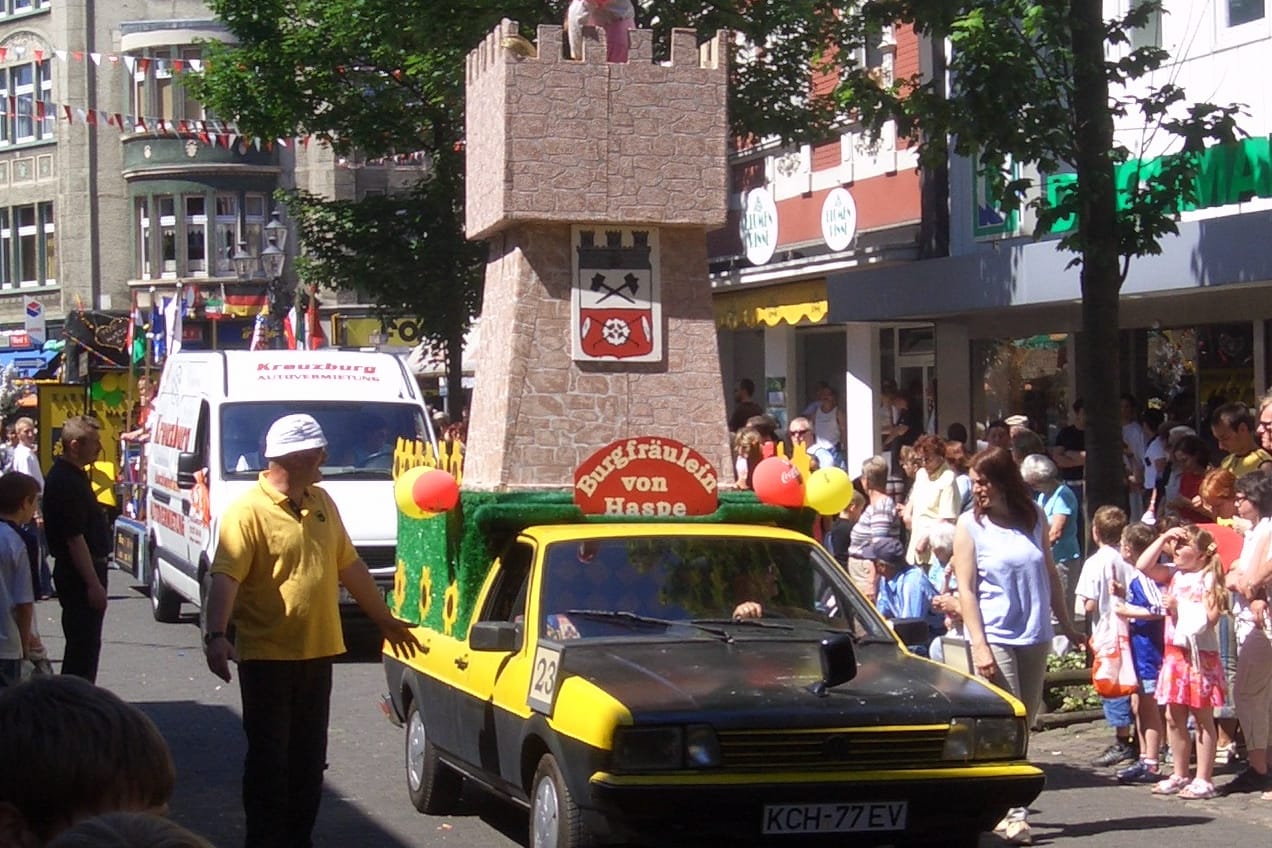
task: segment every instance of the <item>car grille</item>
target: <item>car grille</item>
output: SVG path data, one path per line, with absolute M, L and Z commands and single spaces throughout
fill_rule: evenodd
M 384 569 L 394 569 L 396 565 L 396 548 L 391 546 L 377 546 L 375 547 L 356 547 L 356 551 L 371 570 Z
M 859 770 L 928 767 L 941 764 L 947 728 L 944 724 L 894 729 L 852 728 L 768 731 L 719 731 L 723 768 L 768 770 L 779 768 Z

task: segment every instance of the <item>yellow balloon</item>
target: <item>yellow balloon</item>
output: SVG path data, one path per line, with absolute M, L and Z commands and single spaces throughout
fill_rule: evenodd
M 853 488 L 851 480 L 845 471 L 836 467 L 820 469 L 810 475 L 805 486 L 805 504 L 821 515 L 836 515 L 846 508 L 851 501 L 853 493 Z
M 416 481 L 431 469 L 426 466 L 418 466 L 406 470 L 397 477 L 394 483 L 394 495 L 399 511 L 404 515 L 410 518 L 420 519 L 431 517 L 434 513 L 423 510 L 416 504 L 413 494 L 413 488 Z
M 118 375 L 114 373 L 103 374 L 100 380 L 103 392 L 108 393 L 115 391 L 120 388 Z

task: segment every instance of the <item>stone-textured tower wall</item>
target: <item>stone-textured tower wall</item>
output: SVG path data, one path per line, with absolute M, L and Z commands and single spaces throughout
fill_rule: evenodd
M 466 489 L 505 490 L 569 486 L 574 468 L 596 450 L 614 440 L 639 435 L 670 437 L 691 445 L 712 460 L 726 486 L 733 478 L 706 261 L 705 232 L 724 224 L 726 211 L 726 43 L 723 34 L 699 49 L 692 31 L 676 31 L 669 65 L 652 63 L 649 32 L 634 31 L 628 64 L 606 64 L 603 35 L 588 29 L 583 61 L 563 60 L 560 27 L 539 27 L 538 58 L 520 58 L 501 44 L 517 27 L 507 21 L 469 56 L 467 116 L 467 227 L 470 238 L 487 238 L 490 248 L 464 481 Z M 664 353 L 661 362 L 577 362 L 572 358 L 571 297 L 573 283 L 571 226 L 656 228 L 659 244 Z
M 725 221 L 727 197 L 727 36 L 723 32 L 700 47 L 692 30 L 673 30 L 670 64 L 653 64 L 651 32 L 632 30 L 629 62 L 607 64 L 603 32 L 586 29 L 583 61 L 563 59 L 561 26 L 539 26 L 537 57 L 523 58 L 501 45 L 504 39 L 517 34 L 517 24 L 506 21 L 467 57 L 466 151 L 467 161 L 466 209 L 468 237 L 477 239 L 520 221 L 596 222 L 720 227 Z

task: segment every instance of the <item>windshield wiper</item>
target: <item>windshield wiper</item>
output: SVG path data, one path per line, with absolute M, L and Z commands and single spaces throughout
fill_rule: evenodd
M 696 619 L 691 622 L 695 624 L 740 625 L 788 631 L 795 629 L 793 625 L 785 624 L 754 618 L 722 618 L 718 619 Z
M 670 627 L 688 625 L 721 638 L 725 641 L 732 641 L 732 636 L 728 631 L 718 628 L 705 626 L 697 621 L 674 620 L 641 615 L 628 611 L 589 609 L 571 609 L 566 611 L 566 615 L 575 615 L 583 617 L 602 619 L 617 619 L 636 623 L 656 625 Z

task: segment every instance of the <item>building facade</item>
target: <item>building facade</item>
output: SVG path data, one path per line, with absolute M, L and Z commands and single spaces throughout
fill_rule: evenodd
M 726 387 L 741 377 L 786 376 L 786 395 L 773 397 L 789 416 L 801 408 L 824 371 L 834 371 L 849 420 L 849 464 L 879 446 L 879 386 L 891 378 L 927 411 L 926 427 L 942 434 L 950 423 L 979 424 L 1014 414 L 1027 414 L 1035 428 L 1050 438 L 1067 419 L 1077 392 L 1073 363 L 1081 338 L 1079 269 L 1066 267 L 1072 255 L 1056 252 L 1057 231 L 1035 242 L 1031 215 L 1005 215 L 988 198 L 988 179 L 967 159 L 951 158 L 948 184 L 949 256 L 921 259 L 913 238 L 921 209 L 913 160 L 898 153 L 895 173 L 870 177 L 886 184 L 887 202 L 896 203 L 905 185 L 908 212 L 880 231 L 897 238 L 881 254 L 868 238 L 864 181 L 839 183 L 856 197 L 860 228 L 850 254 L 861 261 L 817 274 L 814 263 L 831 259 L 796 255 L 818 247 L 814 238 L 799 242 L 783 204 L 818 206 L 818 167 L 813 165 L 811 189 L 778 200 L 777 258 L 761 265 L 737 260 L 740 271 L 716 268 L 715 279 Z M 1164 238 L 1160 255 L 1132 260 L 1123 290 L 1118 380 L 1123 391 L 1160 402 L 1170 416 L 1203 428 L 1210 409 L 1222 400 L 1251 400 L 1270 382 L 1269 333 L 1272 328 L 1272 256 L 1265 247 L 1272 216 L 1272 95 L 1256 73 L 1272 44 L 1271 10 L 1260 0 L 1165 0 L 1165 12 L 1135 34 L 1136 43 L 1158 44 L 1173 57 L 1150 83 L 1174 82 L 1184 88 L 1190 100 L 1246 104 L 1240 124 L 1248 137 L 1235 147 L 1211 149 L 1203 158 L 1197 201 L 1179 213 L 1179 235 Z M 1147 168 L 1168 149 L 1166 134 L 1147 132 L 1128 118 L 1117 125 L 1119 138 Z M 776 193 L 781 179 L 780 150 L 748 172 L 743 155 L 735 172 L 739 209 L 746 186 L 764 184 Z M 1106 18 L 1125 11 L 1126 0 L 1108 0 Z M 901 74 L 903 31 L 897 28 L 895 61 Z M 801 279 L 793 268 L 797 262 L 810 272 Z M 920 68 L 927 48 L 916 43 Z
M 231 258 L 240 245 L 255 256 L 265 247 L 264 229 L 275 210 L 287 221 L 274 196 L 276 190 L 298 187 L 334 198 L 353 198 L 418 177 L 418 168 L 350 167 L 327 148 L 295 141 L 249 138 L 201 104 L 182 83 L 184 75 L 202 70 L 203 42 L 232 39 L 204 4 L 190 0 L 114 0 L 0 0 L 0 265 L 0 346 L 23 347 L 25 314 L 32 300 L 42 303 L 49 338 L 58 338 L 61 323 L 71 310 L 125 311 L 180 292 L 191 306 L 184 327 L 185 344 L 198 347 L 221 346 L 244 346 L 264 299 L 264 279 L 239 280 Z M 223 320 L 208 321 L 206 301 L 221 302 Z M 349 297 L 323 296 L 328 312 Z

